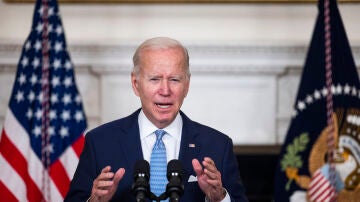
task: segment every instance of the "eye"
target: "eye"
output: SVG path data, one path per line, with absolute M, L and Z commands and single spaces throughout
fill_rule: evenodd
M 176 78 L 171 78 L 170 81 L 173 82 L 180 82 L 180 79 Z
M 158 78 L 150 78 L 150 81 L 157 81 L 161 79 Z

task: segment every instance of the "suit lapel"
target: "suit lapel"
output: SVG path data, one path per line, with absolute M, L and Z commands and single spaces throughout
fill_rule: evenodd
M 143 158 L 139 130 L 138 121 L 137 119 L 139 110 L 133 114 L 130 118 L 129 123 L 130 127 L 126 128 L 125 129 L 124 127 L 122 132 L 125 134 L 118 137 L 120 137 L 119 141 L 123 150 L 124 155 L 128 163 L 128 165 L 134 165 L 134 163 L 138 160 L 144 159 Z
M 192 159 L 197 158 L 199 161 L 199 154 L 202 146 L 200 141 L 197 138 L 199 132 L 198 131 L 193 121 L 190 120 L 186 115 L 181 112 L 181 114 L 183 121 L 183 125 L 181 143 L 179 155 L 179 160 L 183 163 L 184 173 L 184 181 L 185 183 L 189 179 L 190 175 L 194 175 L 194 173 L 192 165 Z

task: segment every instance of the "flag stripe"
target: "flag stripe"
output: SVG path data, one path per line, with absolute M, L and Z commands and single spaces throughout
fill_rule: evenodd
M 25 185 L 19 176 L 12 168 L 8 163 L 3 157 L 0 153 L 0 159 L 1 171 L 2 175 L 0 175 L 0 183 L 4 186 L 0 186 L 0 195 L 2 200 L 3 198 L 3 201 L 27 201 L 26 193 L 25 192 L 26 188 Z M 16 195 L 12 193 L 17 193 Z M 21 183 L 16 183 L 19 182 Z
M 79 158 L 84 146 L 84 142 L 85 140 L 84 135 L 81 135 L 73 144 L 72 146 L 74 150 L 78 157 Z
M 77 164 L 74 164 L 74 162 L 78 161 L 79 156 L 78 156 L 73 147 L 68 147 L 60 158 L 60 160 L 62 164 L 65 168 L 65 172 L 67 173 L 67 177 L 70 179 L 72 179 L 77 167 Z M 84 138 L 83 134 L 79 140 L 77 140 L 75 144 L 79 144 L 77 143 L 81 141 L 80 139 L 84 139 Z
M 28 164 L 24 157 L 8 138 L 6 132 L 3 132 L 2 137 L 2 142 L 1 151 L 8 151 L 6 152 L 1 152 L 1 153 L 4 158 L 9 164 L 19 175 L 23 180 L 26 183 L 27 197 L 30 202 L 32 201 L 36 202 L 41 200 L 42 196 L 41 192 L 29 175 L 28 170 L 27 172 Z
M 43 173 L 42 172 L 43 167 L 40 160 L 38 158 L 31 148 L 29 144 L 25 143 L 31 141 L 23 128 L 18 122 L 14 116 L 11 110 L 8 109 L 6 115 L 3 133 L 1 142 L 4 141 L 3 138 L 6 134 L 14 134 L 8 137 L 10 142 L 14 142 L 17 149 L 21 154 L 21 156 L 27 156 L 27 160 L 31 162 L 28 166 L 28 172 L 32 179 L 38 187 L 41 187 Z M 57 201 L 63 201 L 61 195 L 52 181 L 50 186 L 52 194 L 52 200 Z M 14 193 L 19 193 L 16 188 Z M 17 184 L 22 181 L 16 180 Z M 43 177 L 48 178 L 48 174 Z M 8 154 L 12 154 L 11 153 L 7 151 Z M 5 151 L 2 148 L 1 151 Z M 59 200 L 53 200 L 57 198 Z
M 7 188 L 2 182 L 0 179 L 0 195 L 2 200 L 8 202 L 17 202 L 18 200 Z
M 70 180 L 63 166 L 60 161 L 55 161 L 51 167 L 51 174 L 50 172 L 51 177 L 54 182 L 55 185 L 61 194 L 63 198 L 65 197 L 67 192 L 68 192 L 70 181 Z

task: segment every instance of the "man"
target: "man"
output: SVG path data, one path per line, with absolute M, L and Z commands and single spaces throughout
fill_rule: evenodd
M 140 98 L 142 107 L 130 116 L 105 124 L 88 132 L 82 154 L 68 194 L 65 201 L 117 201 L 128 202 L 135 201 L 131 188 L 133 181 L 132 171 L 136 161 L 144 159 L 150 162 L 150 174 L 155 166 L 152 165 L 155 146 L 159 143 L 166 152 L 166 163 L 173 159 L 179 159 L 182 163 L 184 171 L 184 194 L 179 201 L 192 202 L 208 201 L 212 202 L 227 201 L 247 201 L 239 175 L 237 161 L 232 150 L 232 142 L 229 137 L 213 129 L 190 120 L 180 109 L 184 99 L 188 92 L 190 80 L 189 59 L 187 50 L 178 41 L 168 38 L 160 37 L 147 40 L 138 47 L 133 58 L 134 66 L 131 76 L 132 87 L 135 94 Z M 164 185 L 153 185 L 152 178 L 156 178 L 155 174 L 150 175 L 150 186 L 152 193 L 155 186 L 165 192 L 166 180 L 160 180 Z M 157 140 L 159 128 L 164 134 Z

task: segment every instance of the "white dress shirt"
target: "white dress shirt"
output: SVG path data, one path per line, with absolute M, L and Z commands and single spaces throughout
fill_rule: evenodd
M 170 125 L 163 129 L 166 133 L 162 139 L 165 145 L 166 149 L 167 162 L 168 162 L 174 159 L 178 159 L 180 148 L 181 137 L 182 127 L 183 123 L 180 114 L 178 114 L 175 119 Z M 144 159 L 150 163 L 150 159 L 153 147 L 156 141 L 156 136 L 154 132 L 159 129 L 154 125 L 150 121 L 145 115 L 142 110 L 141 111 L 138 117 L 139 128 L 141 143 L 142 150 Z
M 162 129 L 167 132 L 162 139 L 165 145 L 166 149 L 167 162 L 168 162 L 174 159 L 178 159 L 179 155 L 182 129 L 183 123 L 181 115 L 178 113 L 174 121 L 168 126 Z M 155 131 L 159 129 L 147 118 L 142 110 L 141 110 L 138 117 L 139 130 L 141 142 L 141 144 L 144 160 L 150 162 L 151 155 L 153 146 L 156 142 L 156 138 Z M 230 202 L 231 200 L 229 195 L 226 191 L 226 197 L 220 202 Z M 205 197 L 206 202 L 208 201 Z

